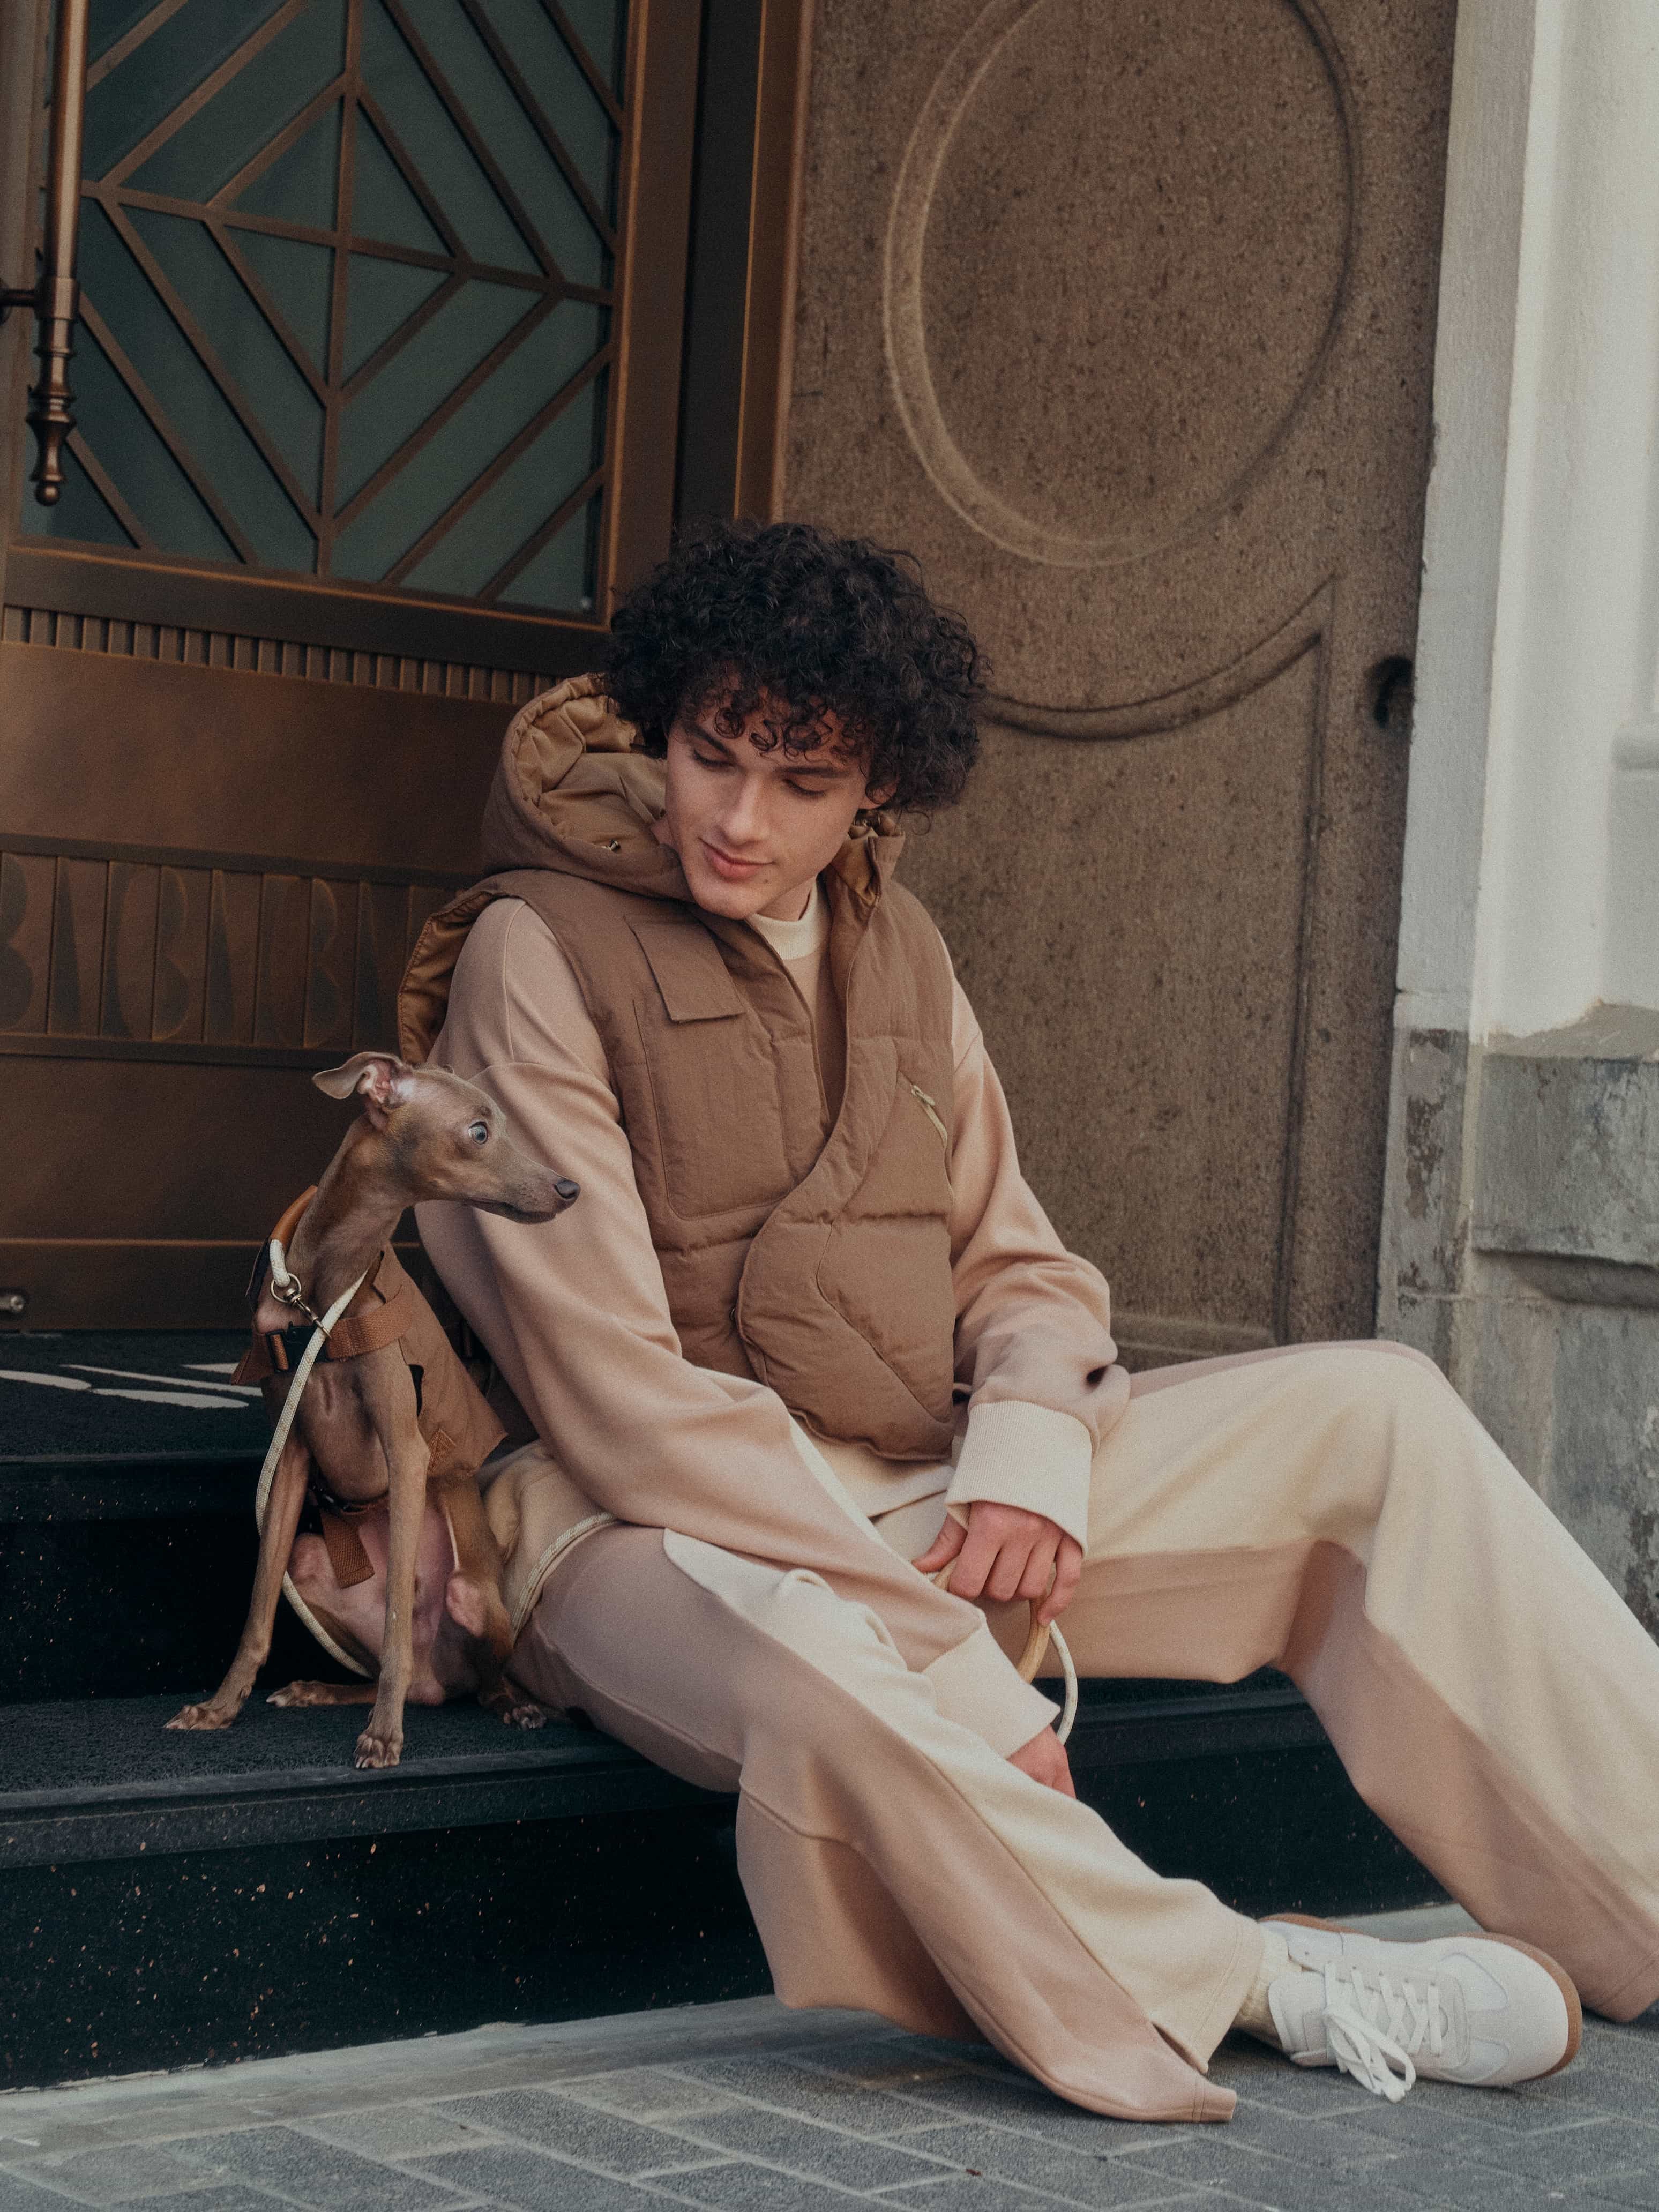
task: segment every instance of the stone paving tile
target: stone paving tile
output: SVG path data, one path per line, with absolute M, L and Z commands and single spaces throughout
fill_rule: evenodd
M 1639 2110 L 1632 2095 L 1632 2085 L 1621 2075 L 1581 2076 L 1571 2074 L 1548 2082 L 1508 2090 L 1477 2092 L 1431 2081 L 1418 2084 L 1398 2109 L 1420 2114 L 1432 2113 L 1477 2125 L 1481 2130 L 1508 2134 L 1549 2132 L 1580 2121 L 1602 2118 L 1612 2112 L 1638 2118 L 1656 2101 L 1650 2084 L 1645 2104 Z
M 1299 2164 L 1326 2172 L 1349 2172 L 1387 2159 L 1393 2154 L 1388 2139 L 1356 2126 L 1346 2115 L 1329 2121 L 1291 2117 L 1259 2104 L 1241 2102 L 1223 2131 L 1229 2148 L 1255 2149 L 1292 2159 Z
M 1659 2173 L 1659 2128 L 1611 2117 L 1543 2134 L 1515 2136 L 1508 2139 L 1501 2164 L 1503 2171 L 1530 2176 L 1559 2186 L 1570 2181 L 1593 2182 L 1597 2176 L 1626 2169 Z M 1498 2166 L 1499 2162 L 1484 2145 L 1478 2155 L 1478 2162 Z
M 106 2207 L 189 2188 L 200 2179 L 198 2171 L 161 2148 L 151 2146 L 111 2146 L 33 2162 L 20 2171 L 43 2185 L 60 2190 L 76 2203 Z
M 1556 2212 L 1567 2203 L 1589 2212 L 1607 2212 L 1601 2200 L 1589 2196 L 1587 2187 L 1565 2187 L 1420 2150 L 1409 2150 L 1367 2172 L 1386 2177 L 1390 2186 L 1415 2194 L 1421 2206 L 1446 2207 L 1448 2212 Z M 1356 2193 L 1362 2204 L 1369 2192 L 1364 2186 Z
M 964 2049 L 981 2063 L 995 2057 L 982 2046 L 953 2046 L 920 2038 L 868 2039 L 822 2047 L 801 2063 L 810 2070 L 824 2070 L 842 2075 L 866 2087 L 902 2089 L 911 2083 L 934 2081 L 969 2071 L 969 2063 Z
M 673 2070 L 678 2076 L 710 2083 L 744 2099 L 782 2108 L 864 2135 L 892 2135 L 914 2125 L 929 2124 L 926 2112 L 918 2115 L 916 2105 L 829 2074 L 816 2074 L 787 2062 L 763 2058 L 735 2058 L 699 2062 L 677 2066 Z
M 847 2212 L 853 2203 L 887 2203 L 886 2197 L 872 2199 L 860 2192 L 854 2194 L 834 2185 L 753 2164 L 733 2163 L 665 2178 L 659 2185 L 679 2199 L 717 2209 L 717 2212 Z M 1034 2200 L 1027 2199 L 1024 2212 L 1041 2212 Z
M 624 2176 L 691 2161 L 700 2156 L 677 2136 L 546 2089 L 514 2089 L 488 2095 L 446 2100 L 433 2108 L 445 2118 L 461 2121 L 484 2133 L 522 2139 L 590 2166 Z
M 525 2144 L 495 2144 L 444 2154 L 422 2162 L 421 2170 L 467 2197 L 476 2194 L 495 2203 L 534 2212 L 660 2212 L 664 2198 L 635 2188 L 628 2182 L 561 2162 Z M 355 2212 L 348 2200 L 341 2200 L 337 2212 Z
M 1310 2069 L 1293 2066 L 1255 2043 L 1224 2043 L 1212 2057 L 1209 2079 L 1233 2091 L 1243 2100 L 1267 2102 L 1285 2112 L 1328 2119 L 1373 2106 L 1371 2094 L 1334 2069 Z
M 0 2212 L 63 2212 L 67 2200 L 61 2193 L 48 2191 L 11 2170 L 0 2170 Z
M 185 2194 L 170 2194 L 141 2199 L 143 2212 L 276 2212 L 289 2201 L 234 2183 L 206 2185 Z M 449 2212 L 466 2212 L 464 2206 L 452 2206 Z M 61 2209 L 66 2199 L 54 2199 Z
M 680 2079 L 658 2068 L 647 2067 L 560 2082 L 559 2094 L 642 2122 L 659 2123 L 734 2108 L 738 2101 L 728 2094 L 705 2083 Z
M 454 2199 L 449 2193 L 416 2176 L 365 2159 L 283 2126 L 183 2138 L 173 2145 L 177 2155 L 208 2172 L 245 2182 L 310 2205 L 349 2208 L 355 2212 L 453 2212 Z
M 987 2179 L 1045 2191 L 1071 2205 L 1109 2208 L 1145 2205 L 1169 2195 L 1170 2185 L 1161 2178 L 1150 2177 L 1127 2160 L 1105 2159 L 1033 2136 L 995 2127 L 966 2124 L 944 2127 L 904 2138 L 905 2143 Z
M 1554 2083 L 1502 2101 L 1525 2105 L 1540 2111 L 1559 2110 L 1563 2115 L 1613 2113 L 1636 2119 L 1659 2114 L 1659 2060 L 1640 2074 L 1608 2069 L 1586 2076 L 1583 2082 L 1553 2094 Z M 1564 2082 L 1571 2081 L 1571 2075 L 1562 2077 Z
M 1006 2181 L 965 2177 L 948 2182 L 885 2192 L 874 2201 L 883 2206 L 904 2206 L 908 2212 L 1041 2212 L 1054 2202 Z M 1230 2212 L 1237 2202 L 1214 2191 L 1160 2196 L 1155 2201 L 1158 2212 Z M 1419 2203 L 1413 2212 L 1424 2212 Z
M 1055 2096 L 1032 2081 L 1024 2087 L 988 2077 L 968 2075 L 942 2081 L 920 2085 L 913 2094 L 918 2104 L 932 2109 L 916 2112 L 909 2122 L 890 2130 L 896 2136 L 920 2127 L 934 2127 L 953 2118 L 1041 2134 L 1043 2139 L 1098 2155 L 1107 2155 L 1161 2139 L 1162 2129 L 1090 2113 Z
M 949 2160 L 944 2167 L 931 2162 L 937 2156 L 931 2139 L 904 2139 L 903 2148 L 754 2107 L 735 2107 L 727 2112 L 679 2123 L 677 2129 L 689 2145 L 759 2160 L 805 2175 L 866 2191 L 903 2182 L 937 2179 L 952 2165 L 974 2162 Z
M 1659 2207 L 1659 2172 L 1649 2165 L 1595 2177 L 1586 2186 L 1592 2200 L 1598 2204 L 1604 2200 L 1626 2206 L 1648 2209 Z
M 1113 2162 L 1121 2172 L 1135 2171 L 1172 2189 L 1206 2183 L 1253 2207 L 1272 2207 L 1274 2212 L 1329 2212 L 1336 2198 L 1350 2198 L 1367 2212 L 1424 2212 L 1421 2197 L 1394 2186 L 1380 2177 L 1388 2168 L 1375 2162 L 1358 2168 L 1345 2180 L 1295 2160 L 1224 2141 L 1229 2129 L 1214 2126 L 1171 2131 L 1176 2138 L 1155 2154 L 1140 2154 Z
M 1594 2116 L 1562 2109 L 1550 2128 L 1543 2130 L 1515 2129 L 1494 2124 L 1486 2115 L 1503 2093 L 1451 2092 L 1444 2102 L 1432 2102 L 1413 2090 L 1398 2106 L 1370 2100 L 1370 2109 L 1345 2115 L 1341 2124 L 1351 2131 L 1372 2138 L 1385 2149 L 1401 2154 L 1413 2148 L 1443 2152 L 1468 2161 L 1522 2172 L 1525 2142 L 1594 2122 Z
M 435 2109 L 422 2105 L 400 2104 L 308 2118 L 295 2124 L 306 2133 L 363 2156 L 389 2160 L 407 2160 L 453 2148 L 477 2147 L 479 2133 L 439 2114 Z

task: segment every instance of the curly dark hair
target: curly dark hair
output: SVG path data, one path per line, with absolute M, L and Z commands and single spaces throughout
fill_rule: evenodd
M 846 733 L 841 751 L 859 758 L 874 790 L 890 786 L 895 810 L 930 810 L 959 799 L 979 750 L 975 710 L 983 691 L 984 663 L 964 622 L 929 601 L 914 559 L 862 539 L 838 538 L 805 523 L 720 522 L 683 540 L 616 611 L 603 675 L 619 713 L 638 728 L 645 751 L 660 758 L 677 717 L 699 714 L 718 696 L 721 732 L 734 737 L 758 708 L 769 713 L 762 749 L 807 753 L 824 742 L 831 714 Z

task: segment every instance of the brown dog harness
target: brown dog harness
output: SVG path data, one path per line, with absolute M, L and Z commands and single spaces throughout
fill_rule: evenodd
M 434 1491 L 474 1480 L 477 1468 L 505 1434 L 454 1351 L 428 1302 L 387 1245 L 375 1259 L 362 1284 L 380 1303 L 337 1321 L 329 1332 L 320 1357 L 338 1362 L 398 1345 L 415 1381 L 419 1431 L 428 1449 L 428 1487 Z M 355 1522 L 384 1500 L 343 1500 L 326 1489 L 313 1462 L 309 1486 L 336 1584 L 342 1589 L 371 1578 L 374 1571 Z M 314 1317 L 306 1317 L 277 1332 L 256 1332 L 232 1379 L 257 1384 L 294 1370 L 313 1331 Z M 290 1204 L 272 1231 L 270 1242 L 285 1250 L 315 1193 L 313 1187 Z M 269 1243 L 262 1250 L 249 1285 L 249 1305 L 256 1311 L 272 1266 Z

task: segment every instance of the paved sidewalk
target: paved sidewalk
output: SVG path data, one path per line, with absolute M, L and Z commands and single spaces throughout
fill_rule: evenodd
M 485 2205 L 562 2212 L 645 2212 L 666 2204 L 758 2212 L 831 2212 L 856 2202 L 930 2212 L 1040 2212 L 1043 2206 L 1279 2209 L 1366 2212 L 1528 2212 L 1543 2206 L 1659 2208 L 1659 2008 L 1630 2028 L 1589 2022 L 1583 2052 L 1569 2072 L 1533 2089 L 1486 2094 L 1419 2086 L 1399 2107 L 1378 2103 L 1343 2076 L 1297 2070 L 1255 2045 L 1229 2043 L 1212 2069 L 1241 2098 L 1229 2127 L 1142 2127 L 1093 2118 L 1041 2092 L 989 2051 L 908 2037 L 858 2013 L 793 2014 L 765 1999 L 535 2028 L 514 2027 L 0 2098 L 0 2212 L 137 2203 L 146 2212 L 270 2212 L 279 2204 L 333 2212 L 453 2212 Z

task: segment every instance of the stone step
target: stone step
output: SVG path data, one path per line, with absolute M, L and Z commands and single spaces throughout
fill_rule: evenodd
M 213 1736 L 167 1732 L 173 1695 L 17 1703 L 0 1712 L 0 1954 L 9 1960 L 0 2027 L 0 2082 L 12 2087 L 465 2028 L 492 2020 L 544 2021 L 754 1994 L 769 1984 L 736 1875 L 732 1802 L 690 1787 L 597 1732 L 555 1723 L 532 1735 L 509 1730 L 467 1705 L 410 1712 L 404 1762 L 389 1773 L 359 1774 L 348 1763 L 361 1716 L 352 1711 L 283 1712 L 252 1700 L 234 1729 Z M 1246 1688 L 1121 1683 L 1090 1685 L 1072 1746 L 1079 1794 L 1161 1870 L 1204 1880 L 1242 1910 L 1382 1911 L 1437 1897 L 1432 1881 L 1355 1799 L 1312 1714 L 1288 1685 Z
M 522 1735 L 465 1705 L 410 1712 L 404 1762 L 391 1773 L 360 1775 L 349 1765 L 359 1712 L 278 1712 L 262 1701 L 271 1686 L 334 1670 L 285 1607 L 261 1688 L 234 1729 L 217 1735 L 169 1734 L 165 1718 L 219 1679 L 243 1621 L 257 1548 L 251 1502 L 266 1436 L 258 1404 L 222 1388 L 240 1340 L 148 1334 L 142 1340 L 7 1336 L 0 1350 L 0 1953 L 12 1962 L 0 2011 L 0 2081 L 12 2086 L 336 2045 L 360 2039 L 744 1996 L 769 1984 L 736 1875 L 732 1802 L 690 1788 L 601 1735 L 559 1723 Z M 1086 1683 L 1072 1752 L 1079 1791 L 1152 1864 L 1206 1881 L 1243 1909 L 1384 1910 L 1438 1895 L 1429 1878 L 1358 1802 L 1312 1714 L 1280 1676 L 1240 1684 Z

